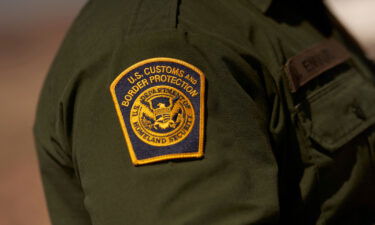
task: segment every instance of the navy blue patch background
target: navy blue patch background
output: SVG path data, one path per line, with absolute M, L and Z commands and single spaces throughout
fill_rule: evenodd
M 155 62 L 149 62 L 130 71 L 120 79 L 115 88 L 116 96 L 129 137 L 135 153 L 138 160 L 147 159 L 159 156 L 181 153 L 194 153 L 199 151 L 200 123 L 200 117 L 205 115 L 201 115 L 200 107 L 201 89 L 202 82 L 199 74 L 190 68 L 178 63 L 165 61 L 159 61 Z M 130 122 L 130 111 L 135 99 L 144 91 L 151 87 L 160 85 L 165 85 L 173 87 L 184 93 L 191 102 L 193 106 L 195 114 L 195 119 L 193 128 L 186 138 L 180 142 L 172 145 L 159 147 L 150 145 L 144 142 L 137 137 L 132 128 Z M 143 69 L 150 66 L 169 66 L 181 69 L 185 71 L 185 75 L 189 74 L 198 81 L 195 85 L 183 78 L 182 79 L 188 83 L 200 93 L 194 97 L 193 97 L 181 87 L 167 82 L 157 82 L 150 84 L 143 88 L 134 95 L 128 107 L 122 106 L 121 103 L 128 90 L 136 83 L 130 84 L 127 79 L 128 75 L 137 72 L 144 74 Z M 155 73 L 148 75 L 144 75 L 144 79 L 152 75 L 170 75 L 181 79 L 181 77 L 165 72 L 163 73 Z

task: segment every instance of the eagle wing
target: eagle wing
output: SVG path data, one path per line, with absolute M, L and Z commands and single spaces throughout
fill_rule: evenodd
M 142 109 L 143 107 L 143 114 L 148 120 L 152 120 L 153 123 L 156 120 L 155 115 L 149 103 L 145 101 L 141 101 L 142 106 L 143 105 Z

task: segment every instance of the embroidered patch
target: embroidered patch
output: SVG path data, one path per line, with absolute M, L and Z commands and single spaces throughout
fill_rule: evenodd
M 133 164 L 137 165 L 146 164 L 163 160 L 183 158 L 198 158 L 203 156 L 204 96 L 205 84 L 204 75 L 199 69 L 192 65 L 181 60 L 169 58 L 153 58 L 139 62 L 123 71 L 111 84 L 110 89 L 126 142 Z
M 344 62 L 350 58 L 350 53 L 339 42 L 332 39 L 327 40 L 323 41 L 312 47 L 305 50 L 299 54 L 289 59 L 285 67 L 286 74 L 288 78 L 291 92 L 296 92 L 299 88 L 303 86 L 310 81 L 324 73 L 326 71 Z

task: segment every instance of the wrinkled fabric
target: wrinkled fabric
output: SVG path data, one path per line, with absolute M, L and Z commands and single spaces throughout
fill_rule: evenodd
M 375 223 L 375 209 L 374 148 L 375 92 L 373 72 L 354 45 L 347 41 L 344 33 L 325 20 L 324 11 L 314 11 L 315 15 L 308 15 L 299 10 L 299 5 L 290 5 L 277 2 L 261 10 L 255 1 L 230 1 L 119 0 L 110 2 L 89 1 L 70 29 L 58 53 L 47 77 L 41 95 L 34 130 L 41 171 L 51 220 L 54 225 L 133 225 L 232 224 L 270 224 L 369 225 Z M 110 84 L 123 70 L 140 61 L 156 57 L 169 57 L 185 61 L 203 70 L 206 80 L 204 159 L 171 160 L 137 167 L 132 165 L 109 90 Z M 295 93 L 290 92 L 283 68 L 288 59 L 327 38 L 335 38 L 351 51 L 351 59 L 317 77 Z

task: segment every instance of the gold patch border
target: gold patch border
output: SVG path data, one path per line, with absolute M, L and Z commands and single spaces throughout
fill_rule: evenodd
M 110 86 L 110 90 L 120 124 L 123 132 L 130 156 L 131 160 L 134 165 L 142 165 L 171 159 L 192 158 L 200 158 L 203 156 L 204 128 L 204 115 L 205 85 L 205 78 L 204 74 L 201 70 L 194 66 L 182 60 L 173 58 L 163 57 L 157 57 L 144 60 L 134 64 L 126 69 L 117 76 Z M 148 63 L 157 62 L 170 62 L 180 64 L 191 69 L 199 74 L 201 80 L 200 97 L 199 131 L 199 147 L 198 152 L 188 153 L 181 153 L 173 154 L 158 156 L 146 159 L 139 160 L 137 158 L 128 133 L 122 114 L 119 103 L 116 96 L 115 88 L 120 80 L 128 73 L 132 70 L 136 68 L 144 65 Z

